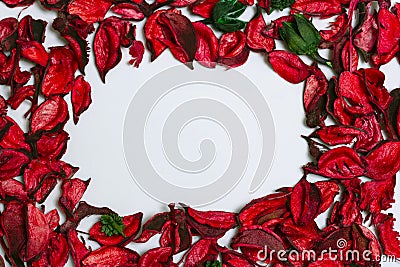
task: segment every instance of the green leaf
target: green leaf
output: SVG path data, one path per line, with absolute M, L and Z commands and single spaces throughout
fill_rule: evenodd
M 214 6 L 212 14 L 212 18 L 214 26 L 218 29 L 224 32 L 231 32 L 239 30 L 245 27 L 246 23 L 242 21 L 237 19 L 241 15 L 242 15 L 245 10 L 247 6 L 241 3 L 236 0 L 221 0 Z
M 242 21 L 237 19 L 227 18 L 221 18 L 216 24 L 215 22 L 215 27 L 220 30 L 224 32 L 234 32 L 238 30 L 243 29 L 246 25 L 246 23 Z
M 218 261 L 207 261 L 205 265 L 205 267 L 222 267 L 222 263 Z
M 318 31 L 314 26 L 311 21 L 308 20 L 304 15 L 300 14 L 294 14 L 295 19 L 298 31 L 302 38 L 310 49 L 317 49 L 318 46 L 321 40 L 321 39 L 320 35 Z
M 307 44 L 299 34 L 296 28 L 295 29 L 296 24 L 284 22 L 282 27 L 278 29 L 281 37 L 286 43 L 291 51 L 299 55 L 302 55 L 307 54 L 308 50 Z
M 281 11 L 288 7 L 290 7 L 294 2 L 294 0 L 271 0 L 270 5 L 270 9 L 271 11 L 275 10 L 279 10 Z
M 123 230 L 124 230 L 125 226 L 122 221 L 122 216 L 121 218 L 118 214 L 112 213 L 110 214 L 102 215 L 100 219 L 100 221 L 102 225 L 101 230 L 106 236 L 121 235 L 125 237 Z

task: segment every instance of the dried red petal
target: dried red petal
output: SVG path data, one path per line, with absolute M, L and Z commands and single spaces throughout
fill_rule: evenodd
M 199 241 L 194 244 L 188 252 L 185 259 L 184 267 L 195 267 L 200 266 L 206 262 L 209 261 L 214 261 L 218 259 L 218 253 L 216 250 L 216 241 L 212 239 L 200 239 Z
M 37 152 L 39 157 L 45 158 L 53 160 L 56 159 L 60 159 L 65 152 L 67 147 L 67 143 L 69 139 L 69 137 L 68 133 L 64 131 L 59 131 L 61 132 L 43 134 L 37 142 L 36 145 Z
M 20 106 L 23 101 L 28 99 L 30 100 L 34 95 L 35 91 L 35 87 L 31 85 L 27 85 L 20 88 L 9 98 L 8 98 L 7 102 L 11 107 L 11 108 L 15 110 L 16 109 Z
M 215 67 L 216 65 L 218 49 L 218 40 L 213 31 L 213 30 L 206 25 L 200 22 L 194 22 L 193 24 L 196 34 L 197 45 L 195 57 L 197 61 L 204 66 L 211 68 Z
M 2 230 L 4 231 L 8 245 L 9 251 L 11 255 L 18 255 L 23 249 L 26 246 L 27 238 L 26 226 L 25 205 L 15 201 L 11 201 L 5 205 L 5 208 L 0 218 Z
M 363 80 L 359 75 L 346 71 L 341 73 L 339 79 L 339 83 L 337 89 L 337 94 L 342 98 L 346 99 L 348 101 L 342 103 L 347 111 L 354 114 L 359 114 L 363 115 L 372 113 L 373 109 L 369 102 L 367 89 Z
M 305 177 L 299 181 L 293 189 L 292 193 L 290 197 L 290 208 L 293 218 L 294 222 L 298 225 L 304 226 L 309 224 L 314 221 L 318 213 L 322 201 L 320 193 L 316 185 L 308 182 Z
M 356 138 L 360 136 L 363 132 L 360 130 L 353 127 L 341 126 L 335 125 L 331 125 L 333 126 L 329 126 L 321 128 L 317 130 L 313 133 L 312 132 L 311 137 L 317 137 L 323 141 L 325 143 L 333 146 L 343 144 L 350 144 Z
M 342 11 L 341 3 L 337 0 L 296 0 L 292 6 L 292 8 L 291 12 L 293 13 L 297 12 L 301 12 L 309 15 L 323 17 L 329 17 L 334 15 L 338 15 L 343 12 Z
M 234 267 L 251 267 L 255 265 L 253 262 L 252 262 L 246 257 L 245 256 L 234 251 L 227 251 L 229 252 L 222 253 L 222 259 L 223 263 L 227 266 Z
M 16 32 L 17 30 L 18 24 L 18 20 L 15 18 L 9 17 L 11 18 L 5 18 L 1 20 L 0 21 L 0 42 L 2 50 L 8 51 L 15 47 L 15 43 L 17 36 Z
M 0 181 L 0 196 L 3 200 L 7 197 L 13 198 L 22 202 L 26 202 L 28 200 L 28 196 L 23 184 L 20 182 L 16 180 L 12 179 L 7 179 L 9 180 Z
M 345 35 L 347 30 L 348 22 L 347 14 L 345 13 L 344 13 L 336 17 L 335 21 L 330 23 L 330 29 L 328 30 L 321 30 L 320 33 L 322 39 L 328 42 L 336 42 Z
M 45 249 L 49 243 L 50 233 L 51 231 L 47 222 L 45 215 L 37 208 L 32 204 L 27 204 L 27 215 L 26 222 L 27 240 L 25 253 L 23 259 L 27 261 L 35 257 Z
M 74 179 L 68 179 L 63 181 L 62 184 L 62 194 L 59 199 L 59 204 L 60 206 L 67 215 L 72 215 L 72 213 L 75 208 L 75 207 L 81 199 L 88 186 L 90 182 L 90 178 L 86 181 L 81 180 L 81 179 L 76 178 Z
M 220 38 L 219 43 L 218 58 L 218 62 L 222 64 L 232 68 L 237 67 L 244 64 L 247 60 L 249 56 L 250 51 L 246 44 L 246 35 L 241 31 L 234 31 L 236 32 L 227 33 L 223 34 Z
M 48 58 L 48 54 L 43 45 L 40 43 L 36 41 L 18 41 L 17 43 L 19 47 L 21 52 L 21 56 L 27 59 L 44 67 L 47 65 Z
M 380 58 L 388 56 L 390 57 L 385 58 L 384 62 L 379 63 L 384 63 L 388 62 L 395 56 L 394 52 L 399 51 L 399 47 L 398 43 L 400 36 L 400 22 L 396 16 L 385 8 L 381 8 L 378 13 L 378 24 L 379 30 L 377 44 L 377 54 Z
M 366 13 L 366 18 L 365 18 L 361 27 L 359 31 L 355 36 L 353 41 L 355 46 L 356 46 L 364 51 L 368 53 L 372 51 L 375 46 L 378 36 L 379 31 L 378 28 L 377 14 L 374 10 L 373 13 L 367 12 Z M 370 10 L 370 4 L 368 4 L 366 8 L 366 10 Z
M 120 62 L 122 54 L 120 47 L 120 38 L 117 31 L 114 27 L 110 25 L 105 23 L 101 23 L 96 33 L 93 44 L 95 57 L 95 63 L 103 83 L 105 83 L 105 78 L 106 74 Z
M 354 125 L 358 128 L 362 130 L 362 131 L 358 137 L 358 140 L 355 145 L 355 149 L 361 151 L 366 152 L 370 151 L 379 143 L 383 140 L 383 138 L 380 125 L 374 114 L 370 114 L 362 117 L 357 118 Z
M 60 233 L 56 233 L 50 240 L 50 242 L 48 250 L 48 261 L 51 267 L 60 267 L 65 266 L 68 260 L 69 254 L 69 252 L 68 243 L 65 237 Z
M 370 95 L 371 101 L 383 110 L 386 110 L 388 107 L 392 97 L 390 95 L 388 91 L 384 86 L 385 77 L 384 73 L 377 69 L 369 68 L 360 70 L 360 72 L 364 77 L 367 89 Z
M 248 248 L 252 248 L 262 250 L 267 246 L 269 249 L 277 251 L 286 250 L 280 237 L 270 230 L 266 228 L 256 227 L 242 227 L 239 232 L 232 240 L 232 245 L 231 243 L 232 248 L 236 249 L 240 247 Z
M 83 266 L 91 266 L 95 265 L 99 266 L 119 266 L 130 267 L 130 266 L 134 267 L 138 266 L 139 254 L 136 252 L 127 248 L 117 247 L 109 246 L 111 247 L 102 247 L 92 252 L 85 258 L 82 261 Z
M 315 222 L 311 223 L 306 226 L 301 226 L 297 225 L 290 221 L 286 221 L 286 222 L 282 224 L 280 229 L 285 236 L 289 241 L 296 249 L 300 251 L 313 249 L 322 239 L 319 234 L 319 230 Z
M 101 222 L 98 222 L 93 225 L 89 232 L 90 236 L 90 239 L 97 241 L 100 245 L 108 246 L 121 245 L 129 243 L 135 237 L 139 231 L 141 226 L 141 222 L 143 215 L 141 212 L 135 214 L 123 217 L 122 222 L 125 226 L 123 232 L 125 236 L 120 235 L 106 236 L 101 230 L 102 225 Z
M 263 30 L 266 28 L 266 24 L 264 20 L 264 18 L 261 14 L 251 20 L 247 25 L 245 31 L 247 38 L 246 42 L 248 47 L 251 49 L 256 50 L 268 52 L 270 52 L 275 49 L 275 44 L 274 39 L 271 38 L 267 36 L 263 35 Z
M 63 47 L 53 47 L 50 51 L 48 64 L 42 83 L 41 92 L 47 97 L 53 95 L 68 94 L 70 89 L 67 85 L 74 80 L 74 75 L 77 69 L 78 69 L 78 65 L 73 52 L 69 48 Z
M 13 149 L 18 150 L 23 149 L 27 151 L 30 151 L 31 149 L 25 138 L 24 133 L 17 123 L 9 117 L 4 117 L 5 121 L 11 126 L 8 129 L 0 139 L 0 147 L 1 147 L 5 149 Z
M 175 58 L 184 63 L 189 63 L 193 61 L 195 57 L 196 49 L 196 36 L 194 28 L 190 20 L 186 17 L 180 14 L 173 12 L 164 12 L 159 16 L 157 20 L 162 30 L 164 37 L 159 40 L 168 47 Z
M 319 190 L 321 197 L 321 204 L 319 208 L 318 214 L 320 214 L 324 212 L 329 209 L 332 205 L 336 196 L 340 191 L 340 187 L 339 186 L 336 182 L 330 181 L 320 181 L 315 183 L 315 185 Z
M 366 176 L 376 180 L 383 180 L 392 178 L 400 169 L 400 142 L 391 141 L 393 142 L 386 142 L 382 144 L 372 151 L 365 157 L 366 167 Z
M 316 167 L 309 164 L 305 166 L 305 170 L 317 174 L 331 178 L 342 179 L 348 179 L 358 177 L 364 174 L 365 170 L 364 164 L 360 157 L 353 149 L 346 147 L 339 147 L 328 151 L 322 155 L 318 161 L 318 166 Z
M 91 96 L 91 87 L 89 83 L 85 81 L 83 76 L 79 75 L 72 84 L 71 95 L 71 100 L 73 109 L 73 113 L 74 123 L 77 124 L 79 119 L 79 117 L 83 112 L 87 110 L 92 101 Z
M 287 81 L 294 84 L 299 83 L 305 80 L 310 74 L 309 69 L 310 67 L 303 62 L 298 56 L 292 53 L 286 52 L 287 51 L 276 50 L 268 54 L 268 60 L 271 65 L 273 69 L 276 73 Z
M 132 65 L 137 68 L 139 67 L 139 65 L 142 61 L 145 50 L 143 43 L 140 41 L 134 40 L 129 50 L 129 54 L 130 54 L 132 58 L 129 62 Z
M 381 181 L 372 181 L 366 182 L 361 185 L 361 199 L 360 208 L 363 210 L 368 210 L 374 214 L 379 214 L 382 210 L 386 210 L 390 208 L 395 201 L 394 198 L 394 190 L 396 183 L 396 178 L 395 177 Z
M 187 206 L 186 210 L 188 223 L 204 238 L 216 238 L 221 236 L 225 234 L 229 230 L 233 228 L 237 225 L 235 213 L 219 211 L 198 211 Z
M 347 41 L 342 49 L 341 54 L 341 59 L 343 67 L 344 70 L 349 71 L 356 71 L 358 66 L 358 55 L 357 51 L 353 45 L 350 45 L 350 41 Z
M 144 243 L 148 241 L 151 237 L 161 232 L 164 225 L 169 219 L 169 213 L 167 212 L 162 212 L 164 213 L 159 213 L 150 218 L 143 226 L 142 232 L 140 236 L 136 239 L 133 241 L 139 243 Z
M 68 14 L 78 15 L 80 18 L 89 23 L 92 23 L 103 20 L 104 17 L 111 6 L 113 1 L 103 0 L 98 0 L 94 1 L 90 0 L 74 0 L 68 4 Z
M 288 200 L 290 193 L 280 192 L 274 194 L 268 195 L 262 198 L 257 199 L 253 200 L 244 207 L 240 212 L 238 217 L 240 222 L 242 226 L 249 226 L 259 224 L 260 221 L 265 221 L 265 217 L 277 210 L 282 209 L 286 209 L 286 204 Z
M 28 156 L 21 152 L 15 150 L 9 149 L 4 149 L 0 148 L 0 179 L 3 180 L 10 179 L 20 175 L 23 170 L 24 166 L 28 164 L 30 160 Z
M 156 248 L 148 250 L 147 252 L 142 255 L 139 261 L 138 267 L 142 267 L 165 266 L 167 267 L 169 262 L 172 261 L 172 249 L 169 247 L 159 247 L 161 248 Z
M 163 37 L 164 39 L 164 34 L 160 26 L 159 27 L 158 19 L 162 13 L 169 11 L 163 10 L 159 10 L 154 13 L 147 19 L 144 27 L 145 35 L 147 42 L 146 44 L 151 53 L 151 61 L 153 61 L 166 49 L 166 45 L 162 42 L 160 41 Z
M 78 238 L 78 235 L 75 229 L 70 229 L 67 233 L 67 239 L 70 252 L 75 266 L 77 267 L 81 267 L 83 266 L 81 262 L 90 252 L 86 247 L 84 243 Z
M 69 117 L 67 104 L 63 98 L 58 96 L 53 96 L 48 99 L 44 102 L 36 109 L 32 115 L 31 120 L 30 129 L 32 134 L 44 131 L 52 131 L 63 126 L 65 124 Z
M 3 2 L 9 7 L 16 7 L 25 6 L 29 6 L 33 4 L 34 0 L 2 0 L 2 2 Z
M 119 3 L 121 4 L 114 5 L 111 9 L 113 12 L 119 15 L 123 18 L 138 21 L 143 20 L 145 17 L 143 13 L 140 8 L 136 5 L 132 3 Z
M 307 78 L 305 85 L 303 96 L 303 100 L 304 108 L 306 112 L 306 125 L 313 128 L 319 125 L 323 125 L 323 121 L 326 119 L 327 115 L 326 107 L 328 86 L 328 82 L 324 74 L 319 68 L 315 68 L 314 73 Z
M 212 12 L 215 5 L 220 0 L 205 0 L 203 1 L 195 2 L 195 4 L 196 5 L 192 6 L 191 11 L 195 14 L 201 16 L 205 18 L 209 18 L 212 16 Z
M 384 216 L 386 217 L 384 221 L 380 224 L 377 227 L 377 232 L 385 254 L 395 256 L 396 258 L 400 258 L 400 235 L 394 228 L 394 223 L 395 219 L 393 217 L 389 216 Z

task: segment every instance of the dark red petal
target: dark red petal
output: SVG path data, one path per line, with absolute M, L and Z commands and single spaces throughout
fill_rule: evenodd
M 294 84 L 299 83 L 305 80 L 310 74 L 309 69 L 310 67 L 303 62 L 297 55 L 285 51 L 277 50 L 268 54 L 268 60 L 271 65 L 273 69 L 276 73 L 287 81 Z
M 162 212 L 164 213 L 159 213 L 150 218 L 143 226 L 142 232 L 140 236 L 136 239 L 133 241 L 139 243 L 144 243 L 148 241 L 151 237 L 161 232 L 162 229 L 164 225 L 169 219 L 169 213 L 167 212 Z
M 59 199 L 59 204 L 62 209 L 68 214 L 66 215 L 71 215 L 76 206 L 81 199 L 88 186 L 90 182 L 90 178 L 86 181 L 81 180 L 81 179 L 76 178 L 74 179 L 68 179 L 63 181 L 62 186 L 62 194 Z
M 336 182 L 330 181 L 320 181 L 315 183 L 315 186 L 319 189 L 321 197 L 321 204 L 319 208 L 318 214 L 320 214 L 324 212 L 329 209 L 332 205 L 336 196 L 340 191 L 340 187 L 339 186 Z
M 85 81 L 83 76 L 79 75 L 72 84 L 71 95 L 71 100 L 73 109 L 73 113 L 74 123 L 77 124 L 79 117 L 83 112 L 87 110 L 92 101 L 91 96 L 91 87 L 89 83 Z
M 28 156 L 25 155 L 25 154 L 15 150 L 8 149 L 4 149 L 0 148 L 0 179 L 3 180 L 10 179 L 20 175 L 23 170 L 24 166 L 28 164 L 30 160 Z
M 218 62 L 222 64 L 232 68 L 237 67 L 243 64 L 247 61 L 250 51 L 246 44 L 246 35 L 241 31 L 234 31 L 236 32 L 227 33 L 223 34 L 220 38 L 219 43 L 218 58 Z
M 64 266 L 67 262 L 69 256 L 69 252 L 68 243 L 65 237 L 60 233 L 56 233 L 50 240 L 49 249 L 48 247 L 49 260 L 50 266 L 55 267 L 60 267 Z
M 118 33 L 114 27 L 110 25 L 102 23 L 99 27 L 95 35 L 93 47 L 94 47 L 95 61 L 98 71 L 103 82 L 105 82 L 105 78 L 106 74 L 120 62 L 122 54 L 121 52 L 120 45 L 121 45 L 120 40 Z
M 7 179 L 9 180 L 0 181 L 0 196 L 3 200 L 7 197 L 9 197 L 14 198 L 22 202 L 26 202 L 28 200 L 28 196 L 23 184 L 20 182 L 16 180 L 12 179 Z
M 137 68 L 139 67 L 139 65 L 142 61 L 145 50 L 143 43 L 140 41 L 134 40 L 129 50 L 129 54 L 130 54 L 132 58 L 129 62 L 132 65 Z
M 0 147 L 7 149 L 13 149 L 18 150 L 23 149 L 27 151 L 30 151 L 31 149 L 25 138 L 24 133 L 17 123 L 9 117 L 4 117 L 6 122 L 10 124 L 11 125 L 8 129 L 8 130 L 3 136 L 0 140 Z
M 25 210 L 26 206 L 18 202 L 14 201 L 10 201 L 6 206 L 5 204 L 5 209 L 0 217 L 2 229 L 4 232 L 9 246 L 9 250 L 10 254 L 15 255 L 20 254 L 26 245 L 27 240 L 26 223 L 26 219 Z
M 92 23 L 103 20 L 104 17 L 111 6 L 113 1 L 103 0 L 98 0 L 94 1 L 90 0 L 74 0 L 68 4 L 68 13 L 79 16 L 80 18 L 89 23 Z
M 160 40 L 164 38 L 164 34 L 158 22 L 158 17 L 159 19 L 160 15 L 167 11 L 163 10 L 159 10 L 152 14 L 146 21 L 144 29 L 147 42 L 146 44 L 151 53 L 151 60 L 153 61 L 166 49 L 166 45 L 162 42 Z
M 269 250 L 270 249 L 277 251 L 286 250 L 280 237 L 270 230 L 266 228 L 258 227 L 244 227 L 240 229 L 240 231 L 232 240 L 232 248 L 237 249 L 238 247 L 251 248 L 262 250 L 267 246 Z
M 35 257 L 45 249 L 49 243 L 50 233 L 51 231 L 45 216 L 41 211 L 32 204 L 27 204 L 27 230 L 27 236 L 26 251 L 23 258 L 27 261 Z
M 164 36 L 165 37 L 159 40 L 162 42 L 168 47 L 175 58 L 184 63 L 189 63 L 193 61 L 195 57 L 196 49 L 196 36 L 195 31 L 191 22 L 188 18 L 180 14 L 173 12 L 166 12 L 161 14 L 158 18 L 158 22 L 162 30 Z
M 81 267 L 83 266 L 81 262 L 90 252 L 85 245 L 78 237 L 78 235 L 75 229 L 70 229 L 67 233 L 67 239 L 70 252 L 75 266 L 77 267 Z
M 196 50 L 195 59 L 201 64 L 207 67 L 212 68 L 216 66 L 218 47 L 218 40 L 213 31 L 213 30 L 206 25 L 200 22 L 194 22 L 193 24 L 196 34 L 197 46 Z
M 292 193 L 290 197 L 290 208 L 293 218 L 294 222 L 298 225 L 307 225 L 314 221 L 314 220 L 318 214 L 322 201 L 320 193 L 316 185 L 308 182 L 306 178 L 302 178 L 296 185 L 293 189 Z
M 35 91 L 35 87 L 31 85 L 27 85 L 20 88 L 14 94 L 8 98 L 7 102 L 11 107 L 12 109 L 16 109 L 20 106 L 23 101 L 27 99 L 31 99 L 34 95 Z
M 57 159 L 55 160 L 60 159 L 65 152 L 67 147 L 67 143 L 69 139 L 69 137 L 68 133 L 64 131 L 59 131 L 61 132 L 43 134 L 37 142 L 36 144 L 37 154 L 38 152 L 38 157 L 45 158 L 52 160 Z
M 57 127 L 61 127 L 65 124 L 69 117 L 67 104 L 64 99 L 58 96 L 53 96 L 44 102 L 36 109 L 32 115 L 30 127 L 32 135 L 40 131 L 52 131 Z
M 371 181 L 363 183 L 361 189 L 361 201 L 359 205 L 362 210 L 368 210 L 374 214 L 379 214 L 382 210 L 386 210 L 390 208 L 395 201 L 394 198 L 394 190 L 396 183 L 396 178 L 395 177 L 381 181 Z
M 328 151 L 321 156 L 318 162 L 318 167 L 315 167 L 309 164 L 305 167 L 306 170 L 316 174 L 322 175 L 330 178 L 343 179 L 348 179 L 358 177 L 364 174 L 365 170 L 364 164 L 360 157 L 353 149 L 346 147 L 339 147 Z

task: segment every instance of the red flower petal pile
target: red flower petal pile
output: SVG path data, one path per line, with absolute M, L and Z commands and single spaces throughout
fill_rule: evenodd
M 400 258 L 400 235 L 394 228 L 394 216 L 385 212 L 393 204 L 396 175 L 400 168 L 400 89 L 389 90 L 384 86 L 385 74 L 378 68 L 400 56 L 400 4 L 391 5 L 390 1 L 327 0 L 259 1 L 256 14 L 242 29 L 235 29 L 236 17 L 215 16 L 217 0 L 192 1 L 186 0 L 157 0 L 150 4 L 143 0 L 120 1 L 116 0 L 40 0 L 42 8 L 58 11 L 51 25 L 66 42 L 65 46 L 45 48 L 44 43 L 47 22 L 27 16 L 20 19 L 3 17 L 0 21 L 0 84 L 8 86 L 10 91 L 0 97 L 0 198 L 3 208 L 0 217 L 0 241 L 5 260 L 13 266 L 65 266 L 70 254 L 75 266 L 206 266 L 242 267 L 255 266 L 263 260 L 275 267 L 292 266 L 315 267 L 380 266 L 380 256 L 385 255 Z M 123 48 L 129 48 L 130 62 L 137 68 L 142 61 L 145 45 L 135 37 L 136 28 L 133 22 L 146 20 L 144 28 L 147 48 L 153 61 L 168 48 L 176 59 L 190 66 L 193 59 L 212 69 L 218 62 L 232 68 L 247 62 L 250 51 L 264 53 L 273 70 L 290 83 L 305 82 L 303 98 L 306 123 L 314 131 L 303 138 L 308 142 L 311 161 L 303 167 L 304 175 L 294 187 L 278 189 L 275 193 L 251 201 L 238 212 L 196 210 L 183 204 L 169 206 L 169 211 L 158 213 L 142 224 L 142 212 L 120 217 L 109 208 L 92 206 L 81 200 L 90 183 L 74 176 L 78 169 L 61 160 L 68 144 L 69 136 L 64 127 L 70 119 L 66 95 L 71 94 L 73 120 L 75 124 L 91 104 L 91 86 L 84 78 L 89 48 L 88 35 L 94 32 L 93 51 L 100 78 L 105 82 L 107 73 L 121 62 Z M 329 63 L 336 75 L 328 79 L 316 63 L 308 65 L 297 55 L 289 51 L 275 50 L 275 43 L 281 39 L 280 28 L 284 25 L 296 30 L 294 13 L 323 19 L 336 16 L 330 27 L 319 31 L 320 38 L 319 49 L 330 49 Z M 100 245 L 92 251 L 79 236 L 78 226 L 87 216 L 103 216 L 89 231 L 89 238 Z M 25 101 L 32 105 L 26 115 L 29 128 L 26 133 L 8 114 L 8 108 L 17 109 Z M 57 210 L 46 211 L 41 205 L 60 182 L 62 193 L 57 202 L 66 219 L 62 221 Z M 157 235 L 160 245 L 140 255 L 126 245 L 147 242 Z M 282 8 L 283 2 L 291 6 L 289 14 L 267 24 L 263 14 Z M 33 0 L 1 0 L 8 8 L 33 5 Z M 275 254 L 268 258 L 259 258 L 267 246 L 269 250 L 286 251 L 288 256 L 284 261 Z M 215 17 L 228 31 L 217 37 L 210 25 Z M 178 8 L 184 7 L 205 19 L 192 23 Z M 218 241 L 232 229 L 237 229 L 228 247 L 222 247 Z M 367 254 L 371 260 L 338 257 L 349 251 Z M 317 257 L 300 259 L 292 255 L 310 250 L 315 252 Z M 326 226 L 320 228 L 315 222 L 319 216 L 327 216 Z M 22 70 L 19 63 L 23 59 L 32 63 L 32 69 Z M 321 176 L 317 183 L 306 180 L 309 173 Z M 371 68 L 358 69 L 360 60 L 370 62 Z M 336 248 L 333 261 L 324 251 Z M 238 1 L 244 7 L 254 5 L 253 1 Z M 105 17 L 111 10 L 116 16 Z

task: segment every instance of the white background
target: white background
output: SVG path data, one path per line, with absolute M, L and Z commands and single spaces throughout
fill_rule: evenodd
M 75 176 L 85 180 L 91 177 L 92 181 L 83 199 L 97 206 L 108 206 L 123 216 L 141 211 L 145 214 L 144 220 L 158 212 L 167 210 L 166 205 L 156 201 L 141 191 L 131 177 L 124 160 L 122 135 L 124 116 L 130 102 L 135 93 L 145 81 L 159 72 L 179 63 L 166 51 L 151 64 L 148 50 L 138 70 L 128 64 L 129 56 L 125 50 L 122 62 L 106 76 L 106 85 L 102 84 L 94 65 L 93 55 L 91 53 L 90 64 L 86 67 L 87 74 L 85 78 L 91 85 L 93 102 L 88 111 L 82 115 L 77 126 L 73 125 L 72 120 L 67 124 L 66 129 L 70 136 L 67 153 L 62 160 L 81 168 Z M 249 195 L 248 190 L 251 174 L 247 173 L 237 187 L 225 197 L 218 201 L 200 208 L 204 210 L 218 209 L 232 211 L 237 211 L 252 199 L 266 195 L 281 187 L 292 186 L 302 177 L 301 166 L 309 162 L 307 144 L 299 135 L 307 135 L 313 130 L 305 127 L 302 100 L 303 83 L 296 85 L 289 84 L 272 71 L 262 54 L 251 53 L 248 61 L 237 70 L 248 76 L 251 81 L 256 84 L 271 108 L 275 123 L 276 135 L 276 149 L 274 162 L 266 181 L 256 193 Z M 399 87 L 399 65 L 395 60 L 392 63 L 382 68 L 386 75 L 386 87 L 390 89 Z M 30 14 L 36 19 L 41 18 L 50 22 L 56 17 L 56 12 L 44 10 L 36 5 L 21 12 L 20 17 Z M 197 143 L 195 148 L 188 137 L 183 136 L 180 146 L 188 158 L 196 158 L 198 150 Z M 62 43 L 54 32 L 48 27 L 46 47 Z M 9 9 L 0 3 L 0 17 L 17 16 L 21 9 Z M 53 192 L 49 197 L 54 200 L 46 202 L 48 211 L 54 205 L 58 192 Z M 138 23 L 137 38 L 143 41 L 143 23 Z M 396 202 L 391 212 L 400 218 L 400 203 Z M 11 112 L 17 121 L 21 121 L 21 115 L 25 110 L 18 113 Z M 400 191 L 398 185 L 395 198 L 400 200 Z M 267 24 L 278 13 L 266 19 Z M 323 217 L 317 222 L 323 226 Z M 387 263 L 382 266 L 393 266 L 393 263 Z M 250 136 L 258 133 L 249 131 Z M 254 157 L 250 155 L 250 164 Z M 93 34 L 88 40 L 93 40 Z M 4 95 L 7 89 L 2 89 Z M 65 98 L 69 102 L 70 96 Z

